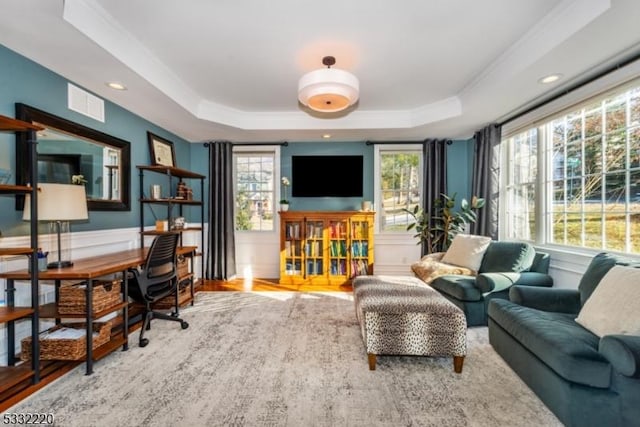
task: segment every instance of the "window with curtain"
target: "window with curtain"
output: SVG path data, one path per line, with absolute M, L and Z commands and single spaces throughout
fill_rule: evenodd
M 505 190 L 504 194 L 506 199 L 504 219 L 505 223 L 504 230 L 507 239 L 531 241 L 535 239 L 536 232 L 535 213 L 535 202 L 538 153 L 538 130 L 534 128 L 518 134 L 503 141 L 504 149 L 507 153 L 508 160 L 504 169 Z
M 503 231 L 508 238 L 529 240 L 535 237 L 534 231 L 539 227 L 544 240 L 538 243 L 547 243 L 598 250 L 610 250 L 631 253 L 640 253 L 640 84 L 634 87 L 619 90 L 555 117 L 537 127 L 503 140 L 506 147 L 508 171 L 502 178 L 504 193 L 506 194 Z M 532 156 L 537 158 L 538 164 L 544 164 L 545 176 L 535 185 L 536 166 Z M 541 209 L 540 224 L 536 223 L 533 213 L 536 208 Z M 536 192 L 542 196 L 536 199 Z
M 234 154 L 235 198 L 235 231 L 270 231 L 274 230 L 275 197 L 274 192 L 274 167 L 275 157 L 273 152 L 238 152 Z
M 380 230 L 390 232 L 405 232 L 407 227 L 414 220 L 403 209 L 413 210 L 415 206 L 420 204 L 421 190 L 421 172 L 422 152 L 418 150 L 399 150 L 387 151 L 381 149 L 379 154 L 378 175 L 378 212 L 380 212 Z

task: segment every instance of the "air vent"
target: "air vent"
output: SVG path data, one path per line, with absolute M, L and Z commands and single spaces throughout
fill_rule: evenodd
M 104 100 L 78 87 L 68 83 L 68 108 L 72 110 L 87 116 L 104 123 L 105 122 L 104 111 Z

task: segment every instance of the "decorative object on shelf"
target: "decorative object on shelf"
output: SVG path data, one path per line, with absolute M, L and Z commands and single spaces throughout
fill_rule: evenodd
M 183 217 L 173 217 L 171 221 L 170 231 L 171 230 L 181 230 L 185 228 L 185 218 Z
M 327 67 L 310 72 L 302 76 L 299 81 L 298 90 L 298 100 L 304 105 L 315 111 L 326 113 L 338 112 L 344 110 L 353 105 L 358 101 L 359 95 L 359 81 L 357 77 L 347 71 L 335 68 L 330 68 L 337 62 L 333 56 L 325 56 L 322 60 L 323 65 Z
M 0 168 L 0 185 L 4 184 L 8 184 L 11 178 L 12 174 L 10 170 Z
M 151 164 L 155 166 L 163 166 L 176 167 L 175 154 L 175 150 L 173 142 L 158 136 L 150 132 L 147 132 L 149 146 L 150 152 Z
M 57 260 L 48 264 L 48 268 L 60 268 L 72 266 L 70 250 L 70 228 L 69 221 L 82 220 L 88 219 L 87 203 L 84 185 L 60 184 L 43 183 L 38 185 L 38 221 L 50 221 L 50 237 L 57 239 L 49 247 L 57 247 Z M 30 194 L 25 197 L 25 203 L 22 220 L 31 221 Z
M 365 201 L 367 200 L 363 201 L 362 202 L 361 210 L 366 212 L 371 211 L 371 207 L 372 205 L 371 201 Z
M 161 199 L 162 195 L 161 194 L 161 186 L 157 184 L 154 184 L 150 186 L 150 198 L 153 199 Z
M 288 191 L 287 193 L 287 189 L 290 184 L 290 183 L 289 179 L 285 176 L 284 175 L 281 179 L 282 186 L 283 190 L 283 197 L 279 202 L 281 211 L 288 211 L 289 207 L 289 203 L 290 203 L 287 197 Z
M 184 181 L 180 181 L 177 185 L 176 196 L 177 199 L 190 200 L 194 199 L 193 198 L 193 193 L 192 189 L 188 187 Z
M 463 232 L 467 224 L 475 223 L 477 219 L 477 215 L 475 211 L 481 208 L 486 204 L 484 199 L 473 196 L 471 204 L 465 199 L 461 199 L 460 211 L 454 211 L 456 194 L 455 192 L 452 196 L 441 194 L 441 198 L 434 201 L 434 211 L 430 214 L 417 205 L 413 210 L 402 209 L 414 218 L 414 222 L 407 226 L 407 230 L 414 229 L 418 233 L 414 235 L 418 240 L 418 244 L 425 244 L 428 253 L 440 252 L 446 251 L 454 237 L 459 233 Z
M 155 225 L 155 227 L 156 231 L 161 232 L 168 231 L 168 221 L 166 220 L 156 220 Z
M 71 179 L 71 183 L 75 185 L 83 185 L 87 183 L 87 181 L 84 177 L 84 176 L 80 174 L 81 175 L 72 175 Z

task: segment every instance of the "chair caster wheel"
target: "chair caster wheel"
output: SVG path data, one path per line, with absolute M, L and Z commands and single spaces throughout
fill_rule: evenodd
M 187 329 L 189 326 L 190 325 L 186 322 L 185 321 L 181 322 L 181 328 L 183 329 Z
M 144 338 L 139 341 L 139 345 L 140 347 L 144 347 L 148 345 L 149 341 L 148 339 Z

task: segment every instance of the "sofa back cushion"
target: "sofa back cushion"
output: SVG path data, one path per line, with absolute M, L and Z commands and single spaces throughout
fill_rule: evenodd
M 535 250 L 530 244 L 519 242 L 502 242 L 492 241 L 485 253 L 479 272 L 481 273 L 504 272 L 518 272 L 528 271 L 532 265 L 535 257 Z
M 491 238 L 483 236 L 459 234 L 454 237 L 450 246 L 441 261 L 444 263 L 467 268 L 474 272 L 478 272 L 486 250 L 491 242 Z
M 590 297 L 585 303 L 576 319 L 578 323 L 599 337 L 607 335 L 640 335 L 640 269 L 626 266 L 614 265 L 604 276 Z
M 622 257 L 607 253 L 598 253 L 592 260 L 587 269 L 582 277 L 578 287 L 580 294 L 581 305 L 583 305 L 591 295 L 602 279 L 614 265 L 618 265 L 640 267 L 640 263 Z

